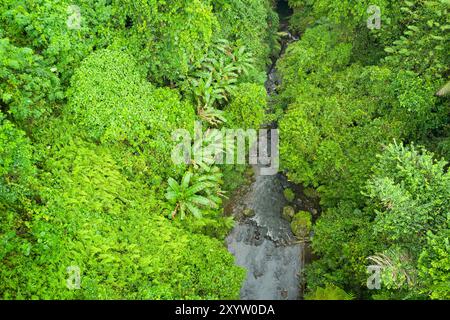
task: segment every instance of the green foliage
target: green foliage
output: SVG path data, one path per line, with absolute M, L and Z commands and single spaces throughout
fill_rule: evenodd
M 240 77 L 247 74 L 252 67 L 252 59 L 244 46 L 240 47 L 232 48 L 226 39 L 219 39 L 205 57 L 199 63 L 199 67 L 195 67 L 191 69 L 182 86 L 183 91 L 189 96 L 190 95 L 197 108 L 197 112 L 201 118 L 211 124 L 217 124 L 216 121 L 223 122 L 220 111 L 214 109 L 229 101 L 229 97 L 233 91 Z
M 448 78 L 449 72 L 449 2 L 445 0 L 341 0 L 288 0 L 294 11 L 290 29 L 303 34 L 301 40 L 290 45 L 277 65 L 282 81 L 273 109 L 286 114 L 264 117 L 267 105 L 265 88 L 266 67 L 280 50 L 277 15 L 272 9 L 274 0 L 173 0 L 95 0 L 1 0 L 0 11 L 0 299 L 237 299 L 244 274 L 222 243 L 234 220 L 222 215 L 223 189 L 234 190 L 248 177 L 245 166 L 216 166 L 216 155 L 226 152 L 220 132 L 209 129 L 203 139 L 191 146 L 195 152 L 205 147 L 213 153 L 184 166 L 171 163 L 172 133 L 179 128 L 192 132 L 194 121 L 200 119 L 212 127 L 258 129 L 268 118 L 279 118 L 281 165 L 291 181 L 317 189 L 324 211 L 314 227 L 310 213 L 286 209 L 284 215 L 299 238 L 308 237 L 313 226 L 312 249 L 319 258 L 307 266 L 308 299 L 450 299 L 449 222 L 450 203 Z M 368 263 L 382 267 L 382 289 L 375 292 L 366 289 Z M 81 290 L 70 290 L 65 286 L 70 265 L 81 269 Z M 381 8 L 381 30 L 367 29 L 370 4 Z M 288 202 L 295 196 L 286 189 Z M 432 153 L 413 144 L 425 145 Z
M 306 300 L 353 300 L 354 296 L 353 295 L 346 292 L 340 288 L 336 286 L 331 284 L 327 284 L 324 288 L 320 287 L 316 289 L 315 290 L 315 291 L 308 294 L 305 297 Z
M 243 165 L 234 165 L 236 166 L 229 165 L 225 165 L 221 167 L 224 177 L 224 182 L 223 189 L 227 192 L 231 192 L 237 189 L 241 186 L 249 182 L 254 173 L 252 168 L 247 167 L 249 166 Z
M 198 108 L 197 110 L 197 114 L 200 119 L 205 122 L 209 125 L 213 127 L 218 127 L 216 126 L 222 125 L 227 122 L 227 121 L 222 110 L 213 108 L 211 107 L 208 107 L 204 108 Z
M 368 175 L 368 171 L 375 161 L 375 156 L 381 149 L 381 145 L 390 141 L 401 132 L 400 123 L 390 115 L 384 119 L 377 117 L 384 107 L 381 97 L 386 97 L 384 83 L 386 76 L 386 70 L 375 68 L 363 68 L 356 66 L 341 73 L 334 73 L 326 83 L 332 87 L 325 89 L 314 87 L 303 95 L 299 94 L 289 106 L 285 115 L 280 123 L 280 131 L 281 139 L 287 142 L 280 146 L 281 164 L 283 168 L 288 169 L 288 177 L 295 182 L 318 187 L 323 204 L 331 205 L 342 199 L 361 199 L 360 188 L 364 185 Z M 354 87 L 354 83 L 358 83 L 358 87 Z
M 314 236 L 312 240 L 312 247 L 313 251 L 320 259 L 311 263 L 307 268 L 307 281 L 309 289 L 314 289 L 318 287 L 325 287 L 327 283 L 333 283 L 350 292 L 356 292 L 360 291 L 360 286 L 365 286 L 367 276 L 366 269 L 367 259 L 376 244 L 376 240 L 372 238 L 371 230 L 369 228 L 369 224 L 371 220 L 371 215 L 365 212 L 355 208 L 355 204 L 350 202 L 342 202 L 337 207 L 326 210 L 318 220 L 314 228 Z
M 448 226 L 446 230 L 436 235 L 435 235 L 430 232 L 427 236 L 427 244 L 421 254 L 419 260 L 418 266 L 420 278 L 425 288 L 424 293 L 428 294 L 433 299 L 447 300 L 450 299 L 450 292 L 449 288 L 450 284 L 450 237 L 449 230 L 450 226 Z
M 213 33 L 217 26 L 217 20 L 213 13 L 209 1 L 197 0 L 192 1 L 176 0 L 167 5 L 166 1 L 158 0 L 113 0 L 114 10 L 123 24 L 130 23 L 129 27 L 120 33 L 116 42 L 116 47 L 125 47 L 124 40 L 128 44 L 131 39 L 130 52 L 136 57 L 139 63 L 145 64 L 148 68 L 150 78 L 158 83 L 169 81 L 174 82 L 187 75 L 190 65 L 198 63 L 206 53 L 212 42 Z
M 450 201 L 450 175 L 445 168 L 447 163 L 443 161 L 435 161 L 431 153 L 402 145 L 392 144 L 385 149 L 374 169 L 366 190 L 367 202 L 364 210 L 355 210 L 353 204 L 343 204 L 337 209 L 328 209 L 317 223 L 313 240 L 313 251 L 322 257 L 319 261 L 312 263 L 309 275 L 311 288 L 322 286 L 324 282 L 330 281 L 350 290 L 359 291 L 358 285 L 364 285 L 366 277 L 365 268 L 369 261 L 382 268 L 382 290 L 373 297 L 382 298 L 442 298 L 448 294 L 448 279 L 445 275 L 445 257 L 447 250 Z
M 265 106 L 265 91 L 254 83 L 263 84 L 269 56 L 276 45 L 277 16 L 271 9 L 270 1 L 245 0 L 229 2 L 202 0 L 189 1 L 131 0 L 18 1 L 0 0 L 0 197 L 0 299 L 237 299 L 246 271 L 234 265 L 233 256 L 226 251 L 223 240 L 233 225 L 233 218 L 222 216 L 223 178 L 228 189 L 236 188 L 242 181 L 244 167 L 212 168 L 215 162 L 192 163 L 190 169 L 172 164 L 171 153 L 175 144 L 171 135 L 179 128 L 192 132 L 194 121 L 199 118 L 220 127 L 230 114 L 238 124 L 259 126 Z M 78 267 L 81 272 L 81 289 L 67 289 L 68 267 Z M 188 213 L 183 221 L 165 218 L 178 204 Z M 216 147 L 214 135 L 204 141 Z M 223 112 L 232 102 L 231 113 Z
M 428 232 L 436 233 L 448 227 L 447 222 L 447 217 L 450 206 L 450 175 L 443 170 L 447 164 L 445 161 L 434 161 L 433 155 L 425 151 L 418 151 L 413 147 L 409 148 L 394 144 L 387 147 L 374 170 L 374 177 L 369 181 L 367 194 L 373 204 L 379 204 L 372 209 L 377 213 L 373 228 L 377 236 L 389 243 L 403 244 L 412 248 L 416 246 L 422 247 L 426 241 L 425 237 Z
M 388 0 L 365 1 L 355 1 L 351 0 L 337 2 L 329 0 L 308 1 L 302 0 L 289 0 L 290 5 L 294 8 L 295 13 L 292 20 L 293 28 L 302 31 L 311 26 L 317 21 L 330 23 L 336 26 L 347 35 L 348 39 L 353 42 L 354 46 L 365 50 L 357 54 L 358 59 L 367 60 L 364 56 L 373 55 L 379 58 L 386 56 L 386 61 L 389 66 L 398 70 L 409 70 L 432 77 L 439 77 L 448 71 L 449 61 L 448 52 L 450 43 L 447 34 L 450 27 L 448 10 L 450 5 L 444 0 L 429 1 L 411 0 L 392 1 Z M 370 12 L 369 7 L 374 5 L 380 8 L 381 29 L 368 30 L 367 22 L 374 12 Z M 380 54 L 380 50 L 385 52 Z
M 74 75 L 69 93 L 69 102 L 64 111 L 66 115 L 86 131 L 89 138 L 105 143 L 121 143 L 132 148 L 133 152 L 143 155 L 155 168 L 157 173 L 165 172 L 174 173 L 170 155 L 175 143 L 171 143 L 171 136 L 174 131 L 181 128 L 192 129 L 194 122 L 194 109 L 188 104 L 180 101 L 179 95 L 175 91 L 165 88 L 157 89 L 145 81 L 142 75 L 137 72 L 133 58 L 124 53 L 110 50 L 100 50 L 86 59 Z
M 33 162 L 32 148 L 29 141 L 24 132 L 20 130 L 13 124 L 4 118 L 3 114 L 0 113 L 0 204 L 1 206 L 14 204 L 27 193 L 34 176 L 35 170 Z
M 353 26 L 361 23 L 365 24 L 369 15 L 367 11 L 370 5 L 375 5 L 380 7 L 383 13 L 387 13 L 388 9 L 393 1 L 385 0 L 376 0 L 372 1 L 368 0 L 361 0 L 357 1 L 353 0 L 345 0 L 338 3 L 331 0 L 316 0 L 312 1 L 306 0 L 289 0 L 289 4 L 294 7 L 299 7 L 308 8 L 310 14 L 317 18 L 326 17 L 335 23 L 341 23 L 345 25 Z
M 231 101 L 224 110 L 228 126 L 232 128 L 251 129 L 258 130 L 263 123 L 264 119 L 264 114 L 267 108 L 267 94 L 264 86 L 251 83 L 244 83 L 237 86 L 233 92 Z
M 278 16 L 272 9 L 272 1 L 268 0 L 235 0 L 233 1 L 219 0 L 212 1 L 213 8 L 220 26 L 217 37 L 227 39 L 239 47 L 244 45 L 255 60 L 254 68 L 244 81 L 263 84 L 266 77 L 265 72 L 266 66 L 270 63 L 269 59 L 270 55 L 274 55 L 278 44 L 276 40 L 276 33 L 278 30 Z
M 278 108 L 286 111 L 280 122 L 281 138 L 284 143 L 280 146 L 281 164 L 293 182 L 317 188 L 325 211 L 314 228 L 313 249 L 320 259 L 312 263 L 307 272 L 309 289 L 325 288 L 330 283 L 364 297 L 388 299 L 443 298 L 448 294 L 448 278 L 444 276 L 447 232 L 448 228 L 448 174 L 446 161 L 436 161 L 433 154 L 400 144 L 391 145 L 393 140 L 425 144 L 429 149 L 439 151 L 440 155 L 448 156 L 448 102 L 444 93 L 448 76 L 450 43 L 447 35 L 449 27 L 449 1 L 391 1 L 387 0 L 371 1 L 290 0 L 289 4 L 294 10 L 290 28 L 298 32 L 304 33 L 301 40 L 288 46 L 285 56 L 279 61 L 278 66 L 282 79 Z M 382 291 L 370 292 L 366 290 L 366 266 L 369 261 L 383 268 Z M 367 22 L 375 12 L 368 10 L 372 4 L 381 9 L 381 29 L 368 29 Z M 439 245 L 431 239 L 440 239 Z
M 35 55 L 31 49 L 27 48 L 20 48 L 15 46 L 7 39 L 0 39 L 0 103 L 2 110 L 12 115 L 14 119 L 22 124 L 26 124 L 28 120 L 37 119 L 51 112 L 52 105 L 58 100 L 62 98 L 62 93 L 59 88 L 59 80 L 44 63 L 42 57 Z
M 399 70 L 404 69 L 413 70 L 419 74 L 436 78 L 439 77 L 449 71 L 450 59 L 448 53 L 450 46 L 450 41 L 448 35 L 450 28 L 450 16 L 449 12 L 450 8 L 449 2 L 444 0 L 436 1 L 405 1 L 402 1 L 400 7 L 402 23 L 401 33 L 391 43 L 387 43 L 385 50 L 388 54 L 386 60 L 389 65 Z
M 286 200 L 289 202 L 293 202 L 294 201 L 296 196 L 293 190 L 289 188 L 286 188 L 283 192 L 284 195 Z
M 296 236 L 301 239 L 307 238 L 309 235 L 311 231 L 312 223 L 312 216 L 310 212 L 302 211 L 301 211 L 293 216 L 291 224 L 291 229 L 295 236 Z
M 418 297 L 415 288 L 417 284 L 417 272 L 414 264 L 414 260 L 408 252 L 399 246 L 393 246 L 381 253 L 368 257 L 368 260 L 374 265 L 381 267 L 381 282 L 383 287 L 381 291 L 373 295 L 373 299 L 406 298 L 413 298 Z
M 4 30 L 3 37 L 9 37 L 14 45 L 31 48 L 43 56 L 45 65 L 49 68 L 56 68 L 55 73 L 61 77 L 64 84 L 68 83 L 73 71 L 86 56 L 96 48 L 104 47 L 110 37 L 113 21 L 111 14 L 112 9 L 107 0 L 62 0 L 38 0 L 34 1 L 18 0 L 5 0 L 0 3 L 0 21 Z M 80 8 L 81 21 L 79 29 L 69 29 L 66 23 L 74 13 L 69 8 L 72 4 Z
M 434 257 L 438 269 L 440 256 L 429 255 L 434 249 L 424 249 L 428 246 L 435 244 L 436 235 L 442 239 L 448 238 L 450 200 L 450 174 L 445 168 L 448 164 L 444 161 L 435 161 L 432 154 L 424 150 L 419 151 L 412 147 L 406 147 L 394 144 L 389 146 L 383 154 L 374 170 L 374 175 L 368 184 L 369 209 L 375 211 L 376 217 L 372 226 L 374 234 L 384 245 L 390 247 L 386 259 L 390 268 L 385 268 L 384 273 L 388 273 L 390 279 L 385 283 L 394 282 L 396 288 L 410 287 L 408 294 L 416 292 L 428 295 L 433 299 L 433 290 L 439 291 L 439 286 L 445 286 L 449 282 L 445 277 L 431 280 L 429 278 L 417 279 L 418 261 L 420 256 L 429 257 L 428 264 Z M 403 279 L 398 277 L 398 273 L 403 274 Z M 440 292 L 434 298 L 446 293 Z M 427 272 L 427 268 L 423 268 L 423 272 Z M 394 272 L 391 266 L 395 266 Z
M 283 92 L 283 96 L 290 95 L 289 88 L 294 85 L 300 87 L 303 81 L 310 74 L 328 75 L 333 71 L 338 71 L 349 64 L 352 47 L 350 43 L 344 42 L 340 35 L 329 26 L 325 25 L 321 25 L 310 29 L 304 34 L 301 40 L 290 45 L 287 50 L 286 55 L 278 62 L 277 66 L 282 77 L 282 88 L 288 92 Z
M 292 9 L 293 13 L 289 20 L 289 27 L 293 32 L 300 33 L 304 33 L 307 28 L 313 25 L 316 19 L 312 13 L 312 7 L 314 3 L 313 1 L 295 0 L 288 0 L 289 7 Z
M 27 233 L 29 227 L 28 222 L 32 213 L 31 203 L 31 199 L 35 192 L 34 190 L 36 169 L 34 165 L 33 150 L 29 140 L 22 131 L 9 121 L 4 119 L 3 113 L 0 113 L 0 223 L 0 264 L 3 270 L 4 259 L 14 251 L 18 251 L 22 254 L 27 254 L 29 251 L 29 243 L 26 237 L 20 236 Z
M 221 299 L 237 298 L 244 273 L 240 268 L 233 266 L 233 259 L 219 241 L 200 235 L 192 235 L 181 229 L 171 226 L 164 217 L 160 215 L 161 203 L 144 185 L 128 182 L 106 148 L 78 141 L 57 150 L 44 164 L 45 171 L 41 175 L 44 205 L 34 214 L 30 223 L 34 240 L 29 246 L 27 254 L 21 254 L 18 248 L 3 261 L 0 285 L 3 299 L 31 299 L 56 299 L 196 299 L 200 298 Z M 67 270 L 68 266 L 78 266 L 81 271 L 81 290 L 66 289 Z
M 325 24 L 307 30 L 302 40 L 290 46 L 279 64 L 283 82 L 280 104 L 288 110 L 280 123 L 281 136 L 285 142 L 281 147 L 281 166 L 288 170 L 288 176 L 295 182 L 318 187 L 324 205 L 334 205 L 340 200 L 362 201 L 360 191 L 367 179 L 369 170 L 376 160 L 375 155 L 381 151 L 381 145 L 390 143 L 394 139 L 411 139 L 424 140 L 432 132 L 443 126 L 447 117 L 447 107 L 436 98 L 436 82 L 419 76 L 416 72 L 407 70 L 394 72 L 387 66 L 362 66 L 358 63 L 349 64 L 351 60 L 352 45 L 338 40 L 345 35 Z
M 175 208 L 171 214 L 171 218 L 174 218 L 177 213 L 180 213 L 181 219 L 184 219 L 187 212 L 191 213 L 195 218 L 202 218 L 204 212 L 209 209 L 218 209 L 221 202 L 221 189 L 220 187 L 222 175 L 217 167 L 210 169 L 210 172 L 196 174 L 188 170 L 184 175 L 180 184 L 172 178 L 169 178 L 168 183 L 169 185 L 167 189 L 166 198 Z

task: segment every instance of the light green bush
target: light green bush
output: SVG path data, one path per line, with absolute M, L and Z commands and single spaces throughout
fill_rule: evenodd
M 354 299 L 353 295 L 346 292 L 340 288 L 336 286 L 327 283 L 326 287 L 322 288 L 321 287 L 317 288 L 314 292 L 307 294 L 305 298 L 307 300 L 352 300 Z
M 249 83 L 245 83 L 238 86 L 233 93 L 231 103 L 224 109 L 227 120 L 227 125 L 231 128 L 238 128 L 259 130 L 264 120 L 264 115 L 267 108 L 267 94 L 264 87 L 260 85 Z
M 221 299 L 237 299 L 244 272 L 233 264 L 233 258 L 219 241 L 200 235 L 193 235 L 171 225 L 160 213 L 163 204 L 143 185 L 127 181 L 107 149 L 101 146 L 76 141 L 56 152 L 45 163 L 45 169 L 40 178 L 42 185 L 44 206 L 40 207 L 33 216 L 30 225 L 34 240 L 28 244 L 28 251 L 23 255 L 18 248 L 3 260 L 0 286 L 3 299 L 74 299 L 196 299 L 200 298 Z M 81 290 L 69 290 L 66 286 L 66 280 L 69 276 L 65 269 L 70 266 L 78 266 L 81 271 Z
M 136 71 L 134 59 L 125 53 L 105 49 L 98 51 L 86 59 L 74 75 L 68 95 L 70 100 L 64 111 L 65 115 L 71 119 L 95 141 L 114 144 L 119 143 L 136 153 L 145 157 L 154 171 L 161 175 L 162 171 L 173 175 L 174 165 L 171 159 L 171 152 L 175 143 L 172 139 L 172 134 L 175 130 L 185 128 L 192 132 L 194 124 L 194 110 L 192 106 L 181 101 L 176 91 L 165 88 L 156 88 L 144 80 L 143 75 Z

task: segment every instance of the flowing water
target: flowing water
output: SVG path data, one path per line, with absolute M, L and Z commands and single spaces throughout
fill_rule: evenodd
M 247 278 L 241 290 L 241 299 L 248 300 L 265 300 L 298 299 L 300 294 L 299 279 L 301 268 L 302 245 L 298 243 L 291 232 L 289 223 L 280 216 L 286 201 L 283 195 L 283 177 L 278 175 L 272 176 L 264 176 L 258 175 L 258 171 L 255 167 L 255 181 L 234 207 L 235 215 L 249 208 L 254 210 L 254 217 L 245 219 L 237 223 L 227 239 L 229 251 L 236 257 L 236 263 L 247 269 Z
M 235 227 L 226 239 L 229 251 L 235 256 L 237 264 L 247 269 L 247 278 L 241 290 L 241 300 L 292 300 L 301 298 L 300 278 L 304 262 L 304 246 L 294 236 L 291 231 L 289 222 L 283 219 L 281 215 L 283 208 L 288 204 L 283 194 L 283 190 L 290 185 L 283 175 L 266 176 L 260 175 L 260 166 L 254 166 L 255 178 L 252 184 L 240 192 L 238 197 L 233 198 L 233 205 L 231 212 L 238 221 Z M 268 80 L 266 84 L 267 91 L 269 96 L 276 95 L 276 88 L 279 83 L 274 62 L 268 74 Z M 282 24 L 282 31 L 286 31 L 288 35 L 283 41 L 282 54 L 288 43 L 298 39 L 287 32 L 287 23 Z M 250 218 L 243 217 L 243 211 L 253 212 L 254 216 Z

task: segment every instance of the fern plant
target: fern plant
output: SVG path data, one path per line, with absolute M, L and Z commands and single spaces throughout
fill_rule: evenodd
M 195 218 L 202 218 L 205 213 L 209 210 L 218 209 L 222 201 L 221 197 L 223 193 L 220 187 L 222 183 L 222 175 L 218 168 L 212 168 L 207 172 L 197 173 L 195 174 L 191 171 L 187 171 L 179 184 L 175 179 L 171 178 L 168 179 L 168 186 L 166 194 L 166 199 L 175 207 L 169 216 L 173 219 L 178 214 L 180 214 L 181 219 L 184 219 L 188 213 L 192 214 Z

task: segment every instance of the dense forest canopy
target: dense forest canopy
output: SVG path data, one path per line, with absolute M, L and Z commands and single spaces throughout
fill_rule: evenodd
M 312 248 L 316 258 L 306 269 L 307 299 L 450 299 L 450 126 L 449 79 L 450 73 L 449 0 L 290 0 L 290 31 L 300 39 L 290 44 L 276 64 L 281 80 L 277 96 L 268 102 L 265 85 L 267 71 L 281 51 L 277 0 L 0 0 L 0 299 L 237 299 L 246 273 L 224 246 L 224 239 L 233 226 L 233 218 L 223 214 L 225 197 L 245 182 L 247 166 L 218 164 L 213 161 L 174 164 L 170 155 L 177 143 L 171 138 L 175 130 L 184 129 L 192 133 L 197 120 L 206 128 L 228 128 L 257 129 L 266 122 L 278 123 L 280 134 L 281 171 L 293 182 L 306 188 L 319 199 L 323 210 L 313 225 Z M 382 267 L 382 289 L 367 289 L 367 265 Z M 79 269 L 83 277 L 80 290 L 67 290 L 68 271 Z M 379 27 L 369 27 L 373 19 L 379 19 Z
M 193 131 L 194 120 L 205 122 L 228 118 L 231 126 L 261 125 L 265 100 L 265 68 L 274 49 L 278 18 L 268 1 L 189 1 L 129 0 L 97 1 L 29 1 L 1 0 L 0 5 L 0 122 L 0 243 L 0 296 L 5 299 L 46 299 L 50 298 L 119 299 L 226 299 L 237 298 L 244 275 L 221 242 L 232 225 L 232 220 L 222 216 L 220 191 L 239 185 L 242 168 L 194 168 L 190 165 L 174 165 L 171 160 L 172 132 L 180 127 Z M 176 193 L 170 202 L 166 196 L 170 181 L 178 181 L 188 173 L 193 176 L 188 185 L 197 189 L 188 200 Z M 66 290 L 67 267 L 78 267 L 83 275 L 82 290 Z M 174 208 L 173 203 L 182 203 L 185 219 L 168 220 Z M 212 198 L 218 205 L 204 204 Z M 192 219 L 199 212 L 203 219 Z
M 436 94 L 448 81 L 450 68 L 449 1 L 373 1 L 289 0 L 294 11 L 290 27 L 303 34 L 301 40 L 291 45 L 278 64 L 282 77 L 280 107 L 285 111 L 280 120 L 282 165 L 294 182 L 317 188 L 324 211 L 314 227 L 313 250 L 318 257 L 306 271 L 311 298 L 322 298 L 327 295 L 349 298 L 342 289 L 353 297 L 383 299 L 450 299 L 450 248 L 449 244 L 450 208 L 450 176 L 448 161 L 450 157 L 449 97 L 444 94 Z M 382 290 L 367 290 L 367 265 L 382 267 Z M 379 28 L 368 28 L 378 14 Z

